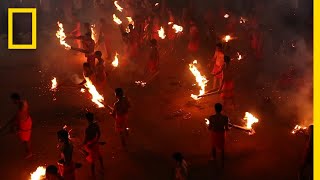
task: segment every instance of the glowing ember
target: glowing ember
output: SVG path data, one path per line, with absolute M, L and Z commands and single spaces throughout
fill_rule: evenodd
M 175 24 L 173 24 L 172 29 L 176 30 L 175 31 L 175 33 L 179 33 L 183 31 L 183 27 Z
M 247 22 L 247 19 L 246 19 L 242 17 L 240 17 L 240 24 L 243 24 Z
M 223 39 L 225 42 L 228 42 L 233 39 L 232 38 L 230 35 L 226 35 Z
M 56 33 L 56 37 L 60 40 L 60 44 L 64 46 L 66 48 L 64 49 L 70 50 L 71 48 L 72 47 L 65 42 L 66 34 L 64 32 L 63 24 L 59 22 L 57 22 L 59 29 Z
M 99 93 L 96 89 L 96 88 L 88 77 L 85 77 L 86 83 L 84 85 L 88 90 L 91 95 L 92 95 L 92 100 L 91 98 L 92 102 L 93 102 L 100 108 L 105 107 L 103 103 L 104 99 L 105 98 L 101 95 Z
M 118 4 L 118 1 L 114 1 L 114 4 L 118 11 L 122 12 L 123 8 Z
M 44 178 L 46 170 L 46 168 L 42 166 L 39 166 L 34 172 L 30 174 L 31 176 L 31 180 L 40 180 Z
M 297 125 L 296 125 L 292 131 L 292 132 L 290 133 L 295 134 L 300 131 L 304 131 L 308 128 L 303 126 Z
M 84 87 L 83 89 L 82 87 L 80 90 L 81 93 L 84 93 L 85 91 Z
M 199 94 L 197 95 L 191 94 L 191 97 L 196 100 L 201 99 L 199 98 L 198 97 L 198 96 L 203 95 L 205 92 L 205 87 L 208 81 L 205 76 L 202 76 L 200 72 L 195 65 L 197 64 L 197 60 L 194 60 L 192 64 L 189 64 L 189 69 L 195 77 L 199 87 L 201 87 L 200 91 L 199 89 Z
M 166 35 L 165 36 L 165 32 L 162 26 L 159 31 L 158 29 L 158 34 L 161 39 L 165 39 Z
M 143 81 L 135 81 L 135 84 L 139 85 L 143 87 L 145 87 L 147 83 Z
M 51 81 L 52 83 L 50 91 L 51 90 L 52 91 L 56 91 L 57 85 L 57 80 L 55 76 Z
M 114 67 L 118 67 L 119 63 L 118 56 L 120 54 L 116 53 L 115 57 L 112 63 L 112 64 Z
M 225 14 L 224 17 L 225 18 L 229 18 L 229 14 Z
M 250 113 L 248 111 L 247 113 L 246 111 L 245 116 L 243 119 L 247 121 L 246 126 L 247 129 L 252 129 L 252 125 L 255 123 L 259 122 L 259 120 Z
M 97 37 L 97 33 L 95 31 L 95 24 L 94 24 L 92 25 L 91 26 L 91 37 L 95 42 L 96 44 L 98 39 Z
M 237 53 L 237 59 L 240 60 L 242 59 L 242 55 L 238 52 Z
M 118 24 L 120 24 L 118 25 L 122 24 L 122 22 L 114 13 L 113 15 L 113 21 Z

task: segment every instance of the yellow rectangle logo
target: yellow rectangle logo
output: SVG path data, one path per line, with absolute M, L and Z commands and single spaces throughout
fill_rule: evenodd
M 8 49 L 36 49 L 37 45 L 37 21 L 36 8 L 8 8 Z M 16 13 L 31 13 L 32 17 L 32 43 L 30 44 L 13 44 L 13 14 Z

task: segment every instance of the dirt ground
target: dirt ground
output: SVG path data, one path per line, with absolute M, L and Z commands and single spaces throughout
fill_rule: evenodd
M 219 95 L 210 96 L 195 102 L 189 95 L 198 92 L 198 87 L 193 85 L 195 80 L 188 68 L 188 64 L 194 59 L 186 55 L 183 48 L 179 49 L 174 53 L 166 52 L 166 45 L 160 44 L 161 54 L 161 69 L 159 75 L 149 84 L 145 87 L 140 87 L 134 84 L 134 80 L 141 80 L 125 70 L 128 66 L 113 69 L 108 65 L 109 76 L 105 96 L 106 103 L 111 105 L 115 100 L 112 90 L 116 87 L 123 87 L 131 102 L 129 149 L 126 153 L 121 148 L 120 141 L 113 127 L 114 121 L 108 114 L 108 109 L 97 109 L 90 100 L 89 95 L 80 93 L 80 87 L 75 85 L 70 79 L 75 73 L 80 75 L 83 60 L 82 56 L 66 50 L 59 46 L 53 32 L 39 34 L 38 50 L 27 50 L 15 51 L 1 50 L 0 69 L 1 84 L 0 89 L 0 113 L 2 117 L 0 121 L 1 126 L 12 117 L 15 109 L 9 98 L 10 92 L 19 92 L 29 101 L 31 114 L 33 119 L 32 146 L 35 155 L 29 160 L 23 160 L 23 148 L 14 134 L 0 135 L 1 180 L 26 180 L 37 167 L 46 165 L 55 164 L 58 158 L 56 132 L 65 125 L 72 127 L 78 138 L 82 140 L 86 122 L 83 115 L 88 108 L 96 114 L 102 131 L 102 139 L 108 143 L 101 147 L 105 164 L 104 176 L 99 173 L 99 179 L 122 180 L 167 180 L 171 178 L 174 163 L 171 158 L 172 152 L 181 151 L 190 165 L 190 179 L 195 180 L 220 179 L 231 180 L 236 179 L 259 180 L 290 180 L 297 179 L 297 172 L 302 156 L 305 138 L 293 135 L 290 132 L 294 124 L 290 116 L 280 115 L 278 105 L 272 101 L 268 102 L 264 101 L 265 97 L 258 92 L 258 84 L 254 78 L 258 73 L 254 66 L 258 66 L 256 61 L 249 55 L 239 62 L 234 62 L 238 70 L 236 81 L 236 101 L 237 107 L 235 112 L 225 112 L 234 123 L 242 125 L 241 119 L 246 111 L 250 112 L 258 117 L 259 121 L 255 126 L 256 134 L 252 136 L 233 128 L 227 135 L 226 150 L 226 162 L 225 169 L 221 170 L 214 162 L 210 161 L 210 137 L 204 119 L 213 113 L 213 105 L 217 102 L 221 102 Z M 89 180 L 89 166 L 76 147 L 73 160 L 84 164 L 76 173 L 78 180 Z M 200 71 L 210 77 L 206 67 L 208 56 L 212 51 L 205 49 L 199 59 Z M 57 77 L 58 84 L 63 83 L 55 93 L 49 91 L 52 77 Z M 142 57 L 138 64 L 142 69 L 145 61 Z M 211 86 L 210 80 L 207 87 Z

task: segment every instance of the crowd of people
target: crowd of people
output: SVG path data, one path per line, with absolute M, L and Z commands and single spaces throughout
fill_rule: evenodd
M 126 60 L 132 63 L 139 63 L 138 59 L 148 52 L 148 59 L 144 69 L 144 80 L 147 82 L 159 72 L 161 59 L 158 47 L 161 40 L 158 31 L 165 26 L 167 49 L 174 50 L 178 41 L 182 41 L 187 53 L 193 57 L 199 57 L 204 38 L 210 45 L 216 44 L 211 60 L 208 64 L 208 68 L 212 76 L 212 88 L 204 95 L 220 93 L 223 100 L 223 104 L 218 103 L 214 104 L 215 114 L 209 117 L 209 129 L 211 133 L 212 147 L 211 151 L 213 160 L 217 159 L 217 150 L 221 150 L 222 162 L 221 166 L 224 167 L 224 156 L 225 134 L 230 129 L 228 116 L 222 114 L 222 108 L 235 110 L 234 93 L 234 69 L 232 60 L 236 53 L 223 38 L 220 31 L 224 31 L 224 35 L 234 34 L 242 23 L 246 23 L 245 31 L 249 41 L 248 45 L 253 56 L 257 60 L 261 60 L 263 56 L 263 29 L 255 12 L 255 7 L 248 8 L 241 18 L 235 13 L 221 5 L 215 12 L 211 11 L 204 13 L 202 21 L 194 12 L 192 6 L 179 9 L 175 12 L 160 2 L 138 1 L 128 1 L 120 0 L 119 4 L 123 6 L 128 16 L 132 17 L 135 23 L 129 23 L 127 27 L 121 24 L 119 28 L 125 48 Z M 99 92 L 104 95 L 107 84 L 107 74 L 104 59 L 111 60 L 116 53 L 110 40 L 110 31 L 105 16 L 99 17 L 99 26 L 97 27 L 98 37 L 96 43 L 92 37 L 92 24 L 80 21 L 79 15 L 83 9 L 94 8 L 102 11 L 108 8 L 108 2 L 99 0 L 92 1 L 70 0 L 57 1 L 44 0 L 40 1 L 28 1 L 32 5 L 40 8 L 41 13 L 54 13 L 59 19 L 74 25 L 73 30 L 68 33 L 67 41 L 73 41 L 71 49 L 83 53 L 87 60 L 83 65 L 83 72 L 84 80 L 80 83 L 81 87 L 89 80 L 93 83 Z M 59 179 L 72 180 L 76 179 L 74 171 L 82 165 L 73 161 L 73 147 L 69 133 L 65 128 L 57 132 L 60 156 L 57 165 L 49 165 L 46 170 L 46 179 L 51 180 Z M 104 169 L 104 164 L 99 146 L 105 144 L 100 139 L 101 131 L 93 113 L 87 111 L 86 116 L 89 125 L 84 132 L 85 136 L 82 146 L 87 161 L 91 167 L 91 176 L 95 178 L 96 162 L 100 164 L 100 169 Z M 31 143 L 32 121 L 29 113 L 27 101 L 23 100 L 17 92 L 10 97 L 18 107 L 17 113 L 10 123 L 14 126 L 20 139 L 25 144 L 26 160 L 32 157 Z M 122 88 L 116 88 L 114 92 L 117 100 L 110 109 L 110 114 L 115 120 L 115 130 L 119 135 L 122 146 L 127 151 L 128 126 L 130 103 Z M 172 155 L 176 163 L 174 180 L 185 180 L 188 176 L 188 163 L 180 152 L 176 152 Z M 309 139 L 305 159 L 302 164 L 300 175 L 312 162 L 312 127 L 310 127 Z M 174 23 L 183 27 L 183 34 L 175 33 L 172 27 Z M 103 46 L 103 50 L 97 50 L 97 46 Z

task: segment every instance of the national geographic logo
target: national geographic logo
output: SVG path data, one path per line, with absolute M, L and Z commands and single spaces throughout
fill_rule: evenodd
M 36 49 L 37 45 L 37 23 L 36 8 L 8 8 L 8 49 L 24 49 L 22 50 L 31 49 Z M 31 44 L 14 44 L 13 41 L 13 14 L 16 13 L 26 13 L 31 14 L 32 18 L 32 40 Z

